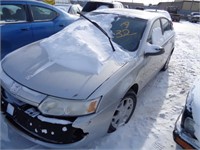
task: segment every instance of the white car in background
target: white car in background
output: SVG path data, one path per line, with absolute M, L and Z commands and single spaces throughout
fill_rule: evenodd
M 74 15 L 78 15 L 79 14 L 77 13 L 82 11 L 82 6 L 81 6 L 78 4 L 56 4 L 55 7 L 64 11 L 70 14 Z
M 191 14 L 186 17 L 188 17 L 188 21 L 193 22 L 195 23 L 200 22 L 200 12 L 192 12 Z
M 165 16 L 171 21 L 172 21 L 172 19 L 170 15 L 167 11 L 163 10 L 155 9 L 145 9 L 144 11 L 158 13 L 163 14 Z
M 176 122 L 175 128 L 173 134 L 175 142 L 185 149 L 200 149 L 200 78 L 198 78 L 195 82 L 195 83 L 192 89 L 189 93 L 187 98 L 185 107 L 181 114 L 178 118 Z

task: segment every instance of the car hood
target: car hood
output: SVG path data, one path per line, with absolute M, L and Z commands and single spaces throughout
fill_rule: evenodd
M 200 129 L 199 131 L 200 125 L 200 77 L 199 77 L 195 80 L 194 85 L 191 91 L 189 92 L 186 104 L 186 108 L 191 112 L 192 112 L 193 119 L 195 123 L 194 127 L 195 131 L 195 135 L 200 142 Z
M 5 57 L 2 61 L 2 68 L 7 75 L 20 84 L 35 91 L 40 92 L 44 94 L 62 98 L 73 99 L 85 99 L 89 97 L 98 87 L 115 73 L 118 69 L 122 67 L 123 65 L 118 64 L 112 60 L 108 61 L 104 64 L 100 73 L 98 74 L 93 74 L 74 71 L 58 64 L 50 61 L 47 52 L 39 44 L 39 42 L 34 43 L 19 49 Z

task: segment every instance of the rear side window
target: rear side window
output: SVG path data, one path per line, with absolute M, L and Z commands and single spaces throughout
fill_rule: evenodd
M 11 23 L 24 22 L 27 20 L 26 17 L 26 13 L 24 5 L 0 5 L 0 12 L 1 18 L 1 22 Z
M 57 16 L 57 12 L 54 11 L 50 9 L 38 6 L 31 6 L 31 9 L 33 16 L 34 21 L 49 21 L 55 19 Z
M 166 19 L 162 18 L 161 20 L 163 31 L 164 34 L 166 31 L 170 31 L 173 30 L 172 25 L 173 24 Z

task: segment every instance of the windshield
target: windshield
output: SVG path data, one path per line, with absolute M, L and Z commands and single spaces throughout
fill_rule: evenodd
M 105 23 L 101 21 L 100 22 L 101 18 L 99 18 L 97 14 L 92 14 L 96 16 L 95 17 L 91 17 L 93 21 L 97 23 L 106 31 L 108 31 L 108 34 L 110 34 L 110 36 L 113 42 L 114 42 L 123 48 L 123 49 L 131 52 L 136 50 L 138 47 L 139 43 L 141 39 L 146 26 L 147 20 L 142 19 L 138 18 L 133 18 L 124 16 L 114 15 L 114 16 L 110 21 L 111 26 L 105 26 Z M 88 17 L 90 18 L 89 15 Z
M 112 26 L 111 30 L 113 34 L 113 38 L 112 40 L 123 48 L 129 51 L 135 51 L 137 48 L 142 37 L 144 30 L 146 26 L 146 22 L 148 21 L 142 19 L 136 18 L 120 17 L 116 17 L 114 21 L 112 22 Z

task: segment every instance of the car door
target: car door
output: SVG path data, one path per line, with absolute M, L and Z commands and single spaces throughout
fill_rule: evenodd
M 161 70 L 162 65 L 164 65 L 163 58 L 164 58 L 164 54 L 160 54 L 162 55 L 147 56 L 143 55 L 141 56 L 143 61 L 143 67 L 140 71 L 138 75 L 139 80 L 140 88 L 143 88 L 150 80 L 151 79 Z M 149 33 L 147 41 L 147 45 L 154 45 L 162 47 L 165 43 L 165 40 L 162 32 L 162 28 L 160 19 L 157 19 L 152 25 Z M 148 46 L 147 47 L 148 49 Z M 149 47 L 150 49 L 150 46 Z
M 27 13 L 27 9 L 26 4 L 25 2 L 17 3 L 19 2 L 12 2 L 12 3 L 8 1 L 9 2 L 2 2 L 0 6 L 1 22 L 0 21 L 1 33 L 1 58 L 2 58 L 7 54 L 12 51 L 27 44 L 32 42 L 33 41 L 32 32 L 30 29 L 30 26 L 29 17 Z
M 33 37 L 35 41 L 45 38 L 55 33 L 56 32 L 55 29 L 54 21 L 53 21 L 57 16 L 58 14 L 54 10 L 47 8 L 43 6 L 33 5 L 33 4 L 28 8 L 30 8 L 32 15 L 33 22 L 31 24 L 31 28 L 33 32 Z

